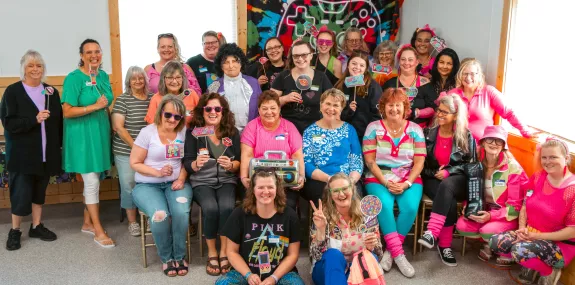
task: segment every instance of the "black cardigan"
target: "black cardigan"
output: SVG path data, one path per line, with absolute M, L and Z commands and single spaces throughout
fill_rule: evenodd
M 457 145 L 455 139 L 453 142 L 451 151 L 449 164 L 444 169 L 451 175 L 459 174 L 463 175 L 464 173 L 463 169 L 465 164 L 469 163 L 472 159 L 476 160 L 476 150 L 475 141 L 469 129 L 467 132 L 467 137 L 469 148 L 469 152 L 465 152 Z M 440 166 L 435 156 L 435 148 L 439 127 L 432 128 L 424 128 L 424 134 L 426 142 L 426 147 L 427 155 L 425 161 L 423 170 L 421 174 L 422 178 L 435 178 L 435 174 L 439 169 Z
M 63 117 L 61 104 L 58 90 L 54 87 L 54 93 L 45 97 L 50 96 L 50 117 L 45 121 L 46 141 L 46 168 L 43 167 L 41 124 L 38 123 L 36 117 L 39 111 L 35 104 L 25 91 L 23 83 L 19 81 L 7 87 L 4 93 L 0 106 L 0 118 L 4 127 L 4 133 L 6 140 L 6 152 L 7 170 L 26 174 L 45 175 L 54 175 L 62 173 L 62 151 L 61 153 L 63 130 Z M 45 87 L 50 86 L 44 83 Z
M 371 81 L 368 90 L 367 96 L 363 97 L 356 95 L 355 98 L 357 106 L 356 111 L 353 111 L 349 106 L 354 99 L 354 87 L 349 88 L 344 85 L 343 84 L 341 89 L 348 98 L 346 105 L 341 114 L 341 120 L 348 122 L 354 127 L 357 132 L 360 142 L 362 141 L 368 124 L 374 121 L 380 120 L 381 118 L 378 108 L 378 104 L 382 94 L 382 89 L 375 80 L 370 79 Z

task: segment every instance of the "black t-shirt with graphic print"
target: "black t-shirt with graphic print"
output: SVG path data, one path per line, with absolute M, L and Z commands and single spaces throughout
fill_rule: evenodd
M 264 219 L 255 214 L 246 213 L 241 206 L 234 210 L 228 219 L 223 229 L 223 235 L 240 246 L 239 252 L 249 267 L 252 274 L 257 274 L 261 276 L 261 280 L 263 280 L 272 274 L 285 256 L 287 256 L 288 248 L 290 244 L 300 241 L 300 227 L 297 215 L 293 209 L 286 207 L 283 213 L 277 213 L 269 219 Z M 260 259 L 264 262 L 269 262 L 269 267 L 264 266 L 260 275 Z M 297 272 L 295 267 L 291 270 Z
M 215 66 L 213 62 L 209 61 L 202 56 L 202 53 L 188 59 L 187 63 L 192 69 L 198 81 L 202 91 L 202 94 L 205 94 L 207 92 L 207 88 L 212 82 L 217 80 L 218 78 L 216 74 Z

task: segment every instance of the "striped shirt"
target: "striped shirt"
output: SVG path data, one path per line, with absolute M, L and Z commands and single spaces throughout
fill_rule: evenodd
M 116 100 L 112 113 L 116 113 L 124 116 L 124 127 L 135 141 L 141 129 L 148 125 L 144 118 L 146 116 L 151 98 L 153 94 L 148 94 L 147 99 L 143 100 L 138 99 L 132 95 L 126 94 L 121 94 Z M 125 155 L 129 156 L 132 148 L 126 144 L 119 136 L 118 133 L 114 133 L 112 142 L 113 152 L 116 155 Z
M 425 138 L 422 130 L 420 126 L 413 122 L 407 120 L 407 125 L 402 136 L 398 139 L 398 143 L 394 142 L 384 125 L 382 120 L 378 120 L 370 123 L 367 127 L 363 141 L 363 154 L 375 153 L 375 160 L 385 178 L 386 179 L 395 182 L 402 182 L 408 179 L 411 170 L 413 166 L 413 160 L 415 156 L 426 156 Z M 370 171 L 367 171 L 365 181 L 367 183 L 380 183 Z M 419 176 L 414 182 L 421 183 Z

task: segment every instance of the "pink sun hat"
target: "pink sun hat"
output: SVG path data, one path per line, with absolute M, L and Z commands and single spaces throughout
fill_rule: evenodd
M 481 141 L 487 138 L 495 138 L 500 139 L 504 141 L 504 149 L 507 149 L 507 141 L 508 133 L 502 126 L 498 125 L 494 125 L 490 126 L 487 126 L 484 131 L 484 133 L 480 141 Z

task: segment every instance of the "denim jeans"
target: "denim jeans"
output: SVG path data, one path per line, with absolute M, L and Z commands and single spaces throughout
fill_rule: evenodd
M 136 183 L 132 195 L 135 205 L 150 218 L 150 225 L 153 237 L 162 263 L 166 263 L 172 260 L 178 261 L 184 259 L 186 252 L 186 247 L 187 233 L 189 225 L 190 206 L 192 201 L 192 189 L 190 184 L 185 183 L 183 189 L 176 191 L 172 190 L 172 182 L 165 182 L 163 183 Z
M 219 277 L 215 284 L 218 285 L 248 285 L 247 281 L 239 272 L 233 269 L 226 274 Z M 278 281 L 277 285 L 305 285 L 305 284 L 299 275 L 295 272 L 289 272 L 282 276 Z
M 132 192 L 134 188 L 135 184 L 135 171 L 130 167 L 129 156 L 123 155 L 114 155 L 115 165 L 117 169 L 119 178 L 119 182 L 121 190 L 121 207 L 124 209 L 136 209 L 132 197 Z

